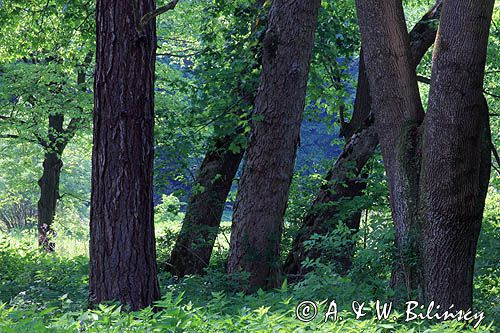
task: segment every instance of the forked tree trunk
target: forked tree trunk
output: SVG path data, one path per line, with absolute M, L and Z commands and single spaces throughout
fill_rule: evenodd
M 482 93 L 488 36 L 494 1 L 445 0 L 434 54 L 428 110 L 426 116 L 423 139 L 420 196 L 423 226 L 422 252 L 425 300 L 429 302 L 433 301 L 446 309 L 453 304 L 453 311 L 470 309 L 472 305 L 473 276 L 476 247 L 481 225 L 491 165 L 488 107 Z
M 422 287 L 425 302 L 434 302 L 443 309 L 454 306 L 453 311 L 469 309 L 472 305 L 472 283 L 475 253 L 481 224 L 491 164 L 489 148 L 490 133 L 487 107 L 482 91 L 488 34 L 494 0 L 475 2 L 464 0 L 443 2 L 442 17 L 434 52 L 431 84 L 427 114 L 421 128 L 422 114 L 414 72 L 408 69 L 410 60 L 405 33 L 402 6 L 398 1 L 383 3 L 357 0 L 357 6 L 372 98 L 377 130 L 381 143 L 390 188 L 391 206 L 396 232 L 396 240 L 401 259 L 396 282 L 400 281 L 410 290 L 418 286 Z
M 423 120 L 424 114 L 417 84 L 415 68 L 411 54 L 409 36 L 406 28 L 402 2 L 394 0 L 381 2 L 373 0 L 356 0 L 365 61 L 372 100 L 372 109 L 375 119 L 375 128 L 380 141 L 389 187 L 391 209 L 395 229 L 397 265 L 393 275 L 394 288 L 401 294 L 417 289 L 420 282 L 419 273 L 413 263 L 418 257 L 417 247 L 419 234 L 418 215 L 418 176 L 420 159 L 419 146 L 419 127 Z
M 347 139 L 345 147 L 325 179 L 327 183 L 320 190 L 293 241 L 292 248 L 284 264 L 284 272 L 299 278 L 308 272 L 301 264 L 307 257 L 314 260 L 322 254 L 317 251 L 306 251 L 303 242 L 309 239 L 314 234 L 325 235 L 343 223 L 355 233 L 359 230 L 361 212 L 355 212 L 345 221 L 339 221 L 339 212 L 342 208 L 343 202 L 362 195 L 366 185 L 366 174 L 362 173 L 362 169 L 373 154 L 378 144 L 378 138 L 375 132 L 372 119 L 368 119 L 371 113 L 371 102 L 368 79 L 366 73 L 362 50 L 361 51 L 356 95 L 352 120 L 344 130 L 343 134 Z M 413 28 L 410 33 L 411 52 L 414 66 L 418 66 L 421 60 L 434 41 L 437 29 L 436 22 L 439 18 L 442 4 L 442 0 L 438 0 L 434 6 L 429 10 Z M 352 264 L 352 258 L 355 248 L 355 243 L 348 243 L 345 247 L 338 249 L 335 257 L 331 259 L 336 266 L 339 273 L 344 274 L 348 272 Z
M 228 274 L 234 274 L 243 271 L 250 273 L 250 288 L 276 286 L 279 269 L 279 247 L 289 188 L 291 180 L 305 102 L 306 89 L 318 10 L 320 6 L 320 0 L 302 1 L 291 1 L 275 0 L 271 5 L 268 27 L 263 44 L 263 67 L 255 103 L 255 115 L 263 118 L 253 124 L 246 155 L 243 174 L 240 181 L 233 218 L 228 267 Z
M 154 0 L 123 1 L 115 0 L 98 0 L 96 5 L 97 37 L 95 84 L 94 134 L 93 143 L 91 211 L 90 218 L 90 291 L 89 300 L 91 305 L 114 299 L 134 310 L 146 307 L 159 298 L 153 219 L 153 177 L 154 77 L 156 41 L 154 20 L 140 28 L 139 19 L 154 9 Z

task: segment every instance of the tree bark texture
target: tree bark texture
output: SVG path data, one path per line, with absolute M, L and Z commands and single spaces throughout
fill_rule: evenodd
M 389 1 L 381 5 L 376 1 L 358 1 L 357 6 L 372 98 L 377 130 L 381 143 L 390 189 L 391 205 L 396 231 L 396 241 L 401 257 L 399 274 L 393 274 L 394 281 L 403 281 L 408 289 L 416 288 L 415 281 L 422 289 L 425 302 L 434 302 L 444 308 L 454 305 L 454 310 L 468 310 L 472 305 L 472 286 L 474 259 L 482 218 L 491 165 L 488 108 L 482 92 L 488 35 L 494 1 L 473 2 L 464 0 L 450 1 L 444 0 L 441 21 L 434 52 L 428 111 L 422 124 L 420 101 L 414 100 L 418 93 L 414 73 L 407 70 L 410 59 L 404 47 L 406 43 L 401 22 L 402 7 L 399 1 Z
M 348 138 L 345 147 L 326 177 L 327 184 L 321 188 L 302 224 L 292 244 L 292 248 L 285 262 L 283 270 L 290 275 L 302 276 L 307 272 L 300 263 L 308 257 L 314 259 L 318 258 L 321 254 L 314 251 L 306 251 L 302 243 L 307 240 L 314 234 L 325 235 L 341 223 L 338 219 L 339 210 L 342 205 L 342 201 L 361 196 L 366 186 L 366 174 L 361 172 L 366 163 L 370 159 L 378 145 L 378 138 L 375 131 L 371 114 L 371 100 L 368 80 L 363 57 L 363 53 L 361 50 L 357 87 L 353 115 L 343 134 Z M 413 28 L 410 33 L 410 45 L 413 64 L 416 68 L 423 57 L 434 42 L 437 30 L 436 22 L 439 18 L 442 4 L 442 0 L 438 0 L 434 6 L 429 10 Z M 344 249 L 339 249 L 338 254 L 332 259 L 337 265 L 341 274 L 347 273 L 351 266 L 355 243 Z M 360 223 L 361 212 L 356 212 L 344 222 L 351 230 L 358 231 Z M 354 177 L 348 175 L 354 172 Z
M 302 1 L 291 1 L 277 0 L 272 2 L 267 29 L 263 45 L 263 67 L 255 103 L 255 115 L 262 117 L 260 121 L 254 122 L 244 163 L 244 170 L 239 185 L 233 220 L 228 268 L 228 273 L 233 274 L 242 271 L 250 273 L 250 288 L 276 286 L 279 269 L 279 246 L 283 224 L 283 218 L 286 207 L 288 192 L 291 180 L 305 102 L 306 89 L 318 10 L 320 6 L 320 0 Z
M 90 290 L 89 301 L 91 305 L 110 300 L 116 300 L 134 310 L 146 307 L 159 298 L 153 219 L 153 175 L 154 79 L 156 40 L 154 19 L 141 29 L 137 29 L 140 18 L 155 8 L 153 0 L 122 1 L 114 0 L 98 0 L 96 6 L 97 36 L 96 68 L 94 86 L 95 96 L 92 183 L 90 229 Z
M 445 0 L 434 52 L 429 103 L 425 121 L 423 137 L 420 200 L 423 224 L 422 256 L 424 272 L 424 289 L 426 302 L 434 301 L 444 309 L 454 304 L 454 310 L 472 308 L 473 273 L 477 242 L 481 226 L 491 164 L 488 108 L 482 92 L 488 35 L 494 2 L 493 0 L 471 1 L 461 0 L 453 1 Z
M 424 112 L 421 103 L 405 20 L 401 1 L 395 0 L 382 1 L 370 0 L 364 1 L 356 0 L 365 61 L 372 100 L 372 109 L 375 119 L 375 127 L 379 138 L 389 186 L 391 210 L 395 228 L 396 256 L 396 266 L 392 280 L 394 288 L 402 293 L 417 289 L 420 279 L 414 263 L 417 248 L 419 231 L 418 216 L 418 177 L 420 159 L 419 144 L 419 127 L 423 120 Z

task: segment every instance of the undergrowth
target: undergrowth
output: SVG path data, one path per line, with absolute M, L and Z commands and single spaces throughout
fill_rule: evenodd
M 374 301 L 388 302 L 393 295 L 388 286 L 392 237 L 386 216 L 372 216 L 369 233 L 358 234 L 358 247 L 350 275 L 339 277 L 329 264 L 320 260 L 308 263 L 314 270 L 300 282 L 292 285 L 284 282 L 281 288 L 248 295 L 237 291 L 242 278 L 230 279 L 225 275 L 223 262 L 228 250 L 222 246 L 214 252 L 214 257 L 206 275 L 177 279 L 164 271 L 159 273 L 162 297 L 155 305 L 155 309 L 149 308 L 136 312 L 130 312 L 116 304 L 105 304 L 89 311 L 87 304 L 88 284 L 88 257 L 85 250 L 80 254 L 69 251 L 60 251 L 53 254 L 41 253 L 34 245 L 33 231 L 0 234 L 0 332 L 287 332 L 496 332 L 500 311 L 498 248 L 499 209 L 500 195 L 493 191 L 488 200 L 482 232 L 478 246 L 475 281 L 475 312 L 484 311 L 485 317 L 477 331 L 470 325 L 455 321 L 439 322 L 428 320 L 405 321 L 404 307 L 397 306 L 387 320 L 377 320 Z M 314 301 L 318 308 L 318 316 L 309 322 L 297 320 L 296 306 L 304 300 Z M 160 229 L 159 257 L 165 258 L 175 238 Z M 70 248 L 70 244 L 87 241 L 61 232 L 57 238 L 61 248 Z M 354 300 L 365 304 L 366 316 L 356 319 L 350 306 Z M 337 322 L 330 317 L 325 323 L 325 313 L 333 300 L 338 306 Z M 328 242 L 339 243 L 337 238 L 330 236 L 317 238 L 315 246 L 328 247 Z

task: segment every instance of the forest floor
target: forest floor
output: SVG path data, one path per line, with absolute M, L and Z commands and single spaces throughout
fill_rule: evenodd
M 325 265 L 320 266 L 300 283 L 292 285 L 285 283 L 279 289 L 247 295 L 237 292 L 238 282 L 225 276 L 223 261 L 227 253 L 227 243 L 230 227 L 229 222 L 223 223 L 223 230 L 214 251 L 214 260 L 206 275 L 201 277 L 195 276 L 178 280 L 160 269 L 159 276 L 163 298 L 156 304 L 157 312 L 149 308 L 138 312 L 125 312 L 116 304 L 103 305 L 93 310 L 87 310 L 88 280 L 88 237 L 82 230 L 81 234 L 60 232 L 57 237 L 57 252 L 53 254 L 41 253 L 35 246 L 35 229 L 0 234 L 0 332 L 226 332 L 469 332 L 495 332 L 500 313 L 499 300 L 498 252 L 498 218 L 494 211 L 484 228 L 480 241 L 475 283 L 475 312 L 484 311 L 484 317 L 477 331 L 472 327 L 478 320 L 473 320 L 467 327 L 460 321 L 438 322 L 430 320 L 415 320 L 407 322 L 403 306 L 394 306 L 393 311 L 387 320 L 377 320 L 375 301 L 388 302 L 392 293 L 387 288 L 387 274 L 370 274 L 369 267 L 363 272 L 365 279 L 352 275 L 343 278 L 336 275 Z M 158 261 L 166 260 L 180 223 L 161 223 L 157 225 Z M 307 323 L 297 319 L 296 306 L 306 300 L 313 300 L 318 308 L 316 317 Z M 351 306 L 353 301 L 364 302 L 365 316 L 356 320 Z M 338 306 L 338 313 L 332 312 L 325 323 L 326 312 L 335 310 L 334 304 Z M 358 260 L 373 260 L 361 253 Z M 299 316 L 308 316 L 302 307 Z

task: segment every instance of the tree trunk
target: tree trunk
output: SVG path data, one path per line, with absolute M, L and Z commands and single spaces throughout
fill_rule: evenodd
M 209 263 L 215 241 L 217 237 L 226 200 L 231 188 L 232 182 L 237 172 L 244 153 L 243 147 L 241 152 L 233 153 L 228 149 L 234 139 L 243 134 L 243 128 L 237 127 L 234 134 L 221 138 L 216 138 L 213 147 L 207 152 L 200 167 L 195 184 L 200 185 L 203 189 L 203 193 L 194 193 L 189 196 L 186 214 L 183 221 L 182 228 L 178 236 L 166 269 L 179 277 L 192 274 L 202 274 Z M 255 97 L 255 91 L 243 91 L 240 87 L 240 77 L 238 83 L 239 98 L 249 105 L 253 105 Z M 265 0 L 256 0 L 257 11 L 261 10 Z M 254 22 L 252 28 L 253 33 L 258 23 Z M 255 53 L 259 52 L 260 47 L 255 47 Z M 260 59 L 257 66 L 260 67 Z M 243 74 L 248 73 L 244 70 Z
M 314 234 L 324 235 L 337 228 L 342 224 L 355 232 L 359 229 L 361 212 L 355 212 L 345 220 L 339 220 L 339 213 L 342 205 L 345 201 L 362 195 L 362 191 L 366 188 L 366 176 L 361 171 L 374 152 L 378 144 L 378 139 L 372 124 L 373 120 L 369 118 L 365 121 L 366 125 L 355 134 L 350 139 L 339 156 L 335 164 L 326 177 L 327 184 L 321 188 L 302 224 L 292 244 L 292 248 L 284 264 L 283 271 L 289 275 L 302 276 L 309 271 L 300 264 L 307 258 L 314 259 L 321 257 L 321 253 L 312 249 L 308 251 L 304 246 L 304 241 L 308 240 Z M 344 248 L 336 249 L 337 253 L 331 260 L 336 265 L 335 269 L 341 274 L 346 274 L 352 265 L 351 259 L 354 251 L 354 244 L 347 244 Z
M 371 113 L 371 100 L 363 55 L 361 50 L 356 95 L 352 120 L 344 130 L 343 135 L 348 139 L 342 152 L 326 178 L 327 184 L 322 187 L 293 242 L 291 250 L 284 264 L 284 272 L 290 275 L 301 276 L 308 272 L 300 263 L 307 258 L 316 259 L 321 255 L 317 252 L 304 250 L 303 242 L 307 240 L 314 234 L 326 235 L 330 231 L 339 225 L 338 216 L 342 202 L 361 195 L 366 186 L 366 174 L 361 172 L 366 163 L 372 156 L 378 144 L 378 139 L 372 121 L 369 117 Z M 414 66 L 417 67 L 423 57 L 434 41 L 437 29 L 435 21 L 439 19 L 442 4 L 442 0 L 437 0 L 435 5 L 429 10 L 413 28 L 410 34 L 410 40 L 411 52 Z M 351 267 L 355 244 L 351 243 L 345 248 L 339 249 L 338 253 L 332 260 L 337 266 L 340 274 L 346 274 Z M 360 223 L 361 212 L 356 212 L 344 222 L 354 233 L 358 231 Z M 354 173 L 354 178 L 349 177 L 349 173 Z
M 320 6 L 319 0 L 289 2 L 281 0 L 274 0 L 271 6 L 268 25 L 263 45 L 263 68 L 255 103 L 255 115 L 263 118 L 253 124 L 246 155 L 244 169 L 239 186 L 233 219 L 228 266 L 228 273 L 233 274 L 243 271 L 250 273 L 250 289 L 276 285 L 279 269 L 279 247 L 289 188 L 291 180 L 305 102 L 306 89 L 318 10 Z
M 89 300 L 91 305 L 110 300 L 117 300 L 135 310 L 146 307 L 159 298 L 153 219 L 153 176 L 154 78 L 156 39 L 154 18 L 142 27 L 138 22 L 145 14 L 154 10 L 154 0 L 123 1 L 113 0 L 98 0 L 96 5 L 97 37 L 95 84 L 94 134 L 93 145 L 91 210 L 90 219 L 90 290 Z
M 488 35 L 494 2 L 493 0 L 473 1 L 458 0 L 444 2 L 442 18 L 434 51 L 429 104 L 424 127 L 420 197 L 423 225 L 422 256 L 423 263 L 425 300 L 435 302 L 445 309 L 454 304 L 453 311 L 470 309 L 472 305 L 473 275 L 477 241 L 480 230 L 491 165 L 488 108 L 482 92 Z
M 55 235 L 52 226 L 56 212 L 57 203 L 60 197 L 59 192 L 60 175 L 63 164 L 62 157 L 65 148 L 69 141 L 75 134 L 81 122 L 81 118 L 77 117 L 71 119 L 66 129 L 63 128 L 64 124 L 64 114 L 56 114 L 48 116 L 48 131 L 46 139 L 39 138 L 39 143 L 44 149 L 43 175 L 38 182 L 40 189 L 40 197 L 38 203 L 38 242 L 40 247 L 49 252 L 55 251 L 55 243 L 51 241 L 51 237 Z M 85 82 L 86 84 L 86 68 L 92 60 L 92 55 L 90 52 L 86 57 L 81 69 L 78 71 L 77 82 L 82 92 L 86 91 Z
M 204 269 L 208 266 L 214 243 L 217 236 L 226 200 L 243 155 L 243 150 L 239 153 L 233 153 L 227 148 L 233 137 L 218 139 L 214 148 L 207 153 L 200 167 L 196 182 L 204 190 L 200 193 L 194 193 L 190 196 L 186 213 L 183 224 L 170 258 L 167 269 L 179 277 L 191 274 L 204 274 Z
M 64 115 L 60 114 L 49 116 L 48 137 L 44 149 L 45 149 L 43 165 L 43 172 L 41 177 L 38 182 L 40 190 L 40 196 L 38 202 L 38 245 L 46 251 L 51 252 L 55 250 L 55 243 L 51 241 L 51 237 L 55 235 L 52 226 L 56 211 L 56 205 L 59 198 L 59 190 L 60 174 L 63 163 L 61 158 L 65 145 L 64 139 L 60 139 L 63 132 Z
M 372 109 L 375 119 L 375 128 L 380 141 L 389 187 L 391 210 L 395 228 L 396 246 L 396 267 L 393 276 L 393 286 L 400 295 L 417 289 L 420 281 L 419 274 L 414 263 L 416 257 L 419 231 L 418 218 L 418 177 L 420 157 L 419 148 L 419 127 L 423 120 L 424 112 L 421 103 L 405 20 L 401 1 L 394 0 L 381 2 L 372 0 L 357 0 L 358 16 L 361 32 L 364 56 L 372 99 Z

